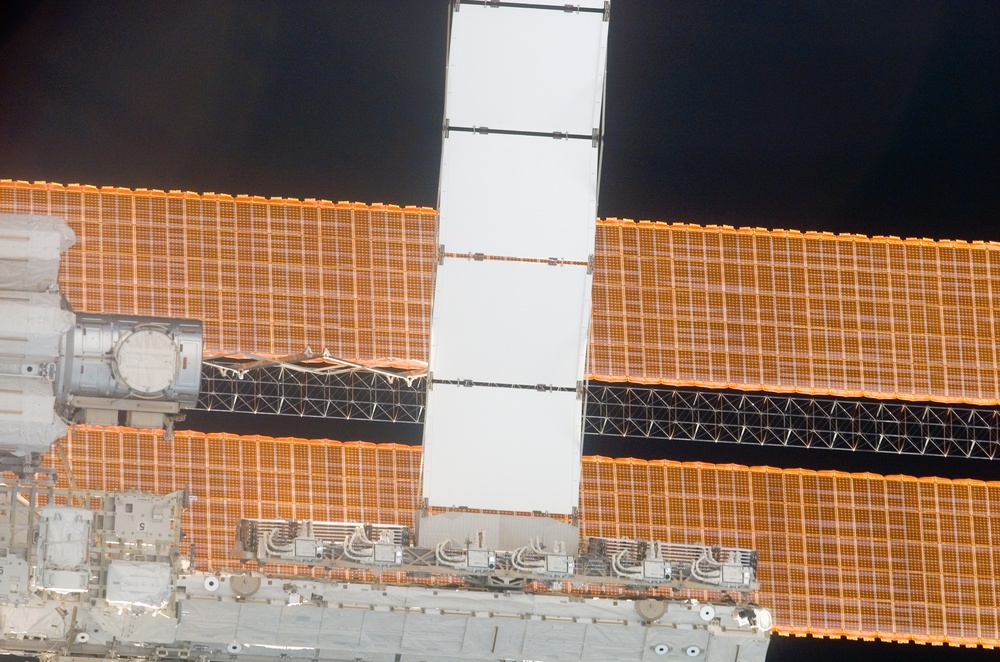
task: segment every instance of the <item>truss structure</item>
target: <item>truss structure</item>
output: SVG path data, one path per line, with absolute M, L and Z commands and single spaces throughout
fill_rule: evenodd
M 406 423 L 420 423 L 423 419 L 426 382 L 424 377 L 395 376 L 389 371 L 306 369 L 300 366 L 284 363 L 263 366 L 247 370 L 222 367 L 214 364 L 204 366 L 198 409 L 238 413 L 254 413 Z
M 588 383 L 584 434 L 672 440 L 861 451 L 931 456 L 1000 459 L 1000 408 L 922 403 L 656 387 L 592 382 Z M 423 423 L 426 377 L 395 376 L 387 371 L 310 371 L 281 364 L 243 371 L 223 370 L 209 364 L 203 372 L 200 410 L 242 413 L 257 413 L 392 422 Z
M 642 387 L 590 382 L 585 432 L 591 434 L 662 439 L 876 452 L 899 454 L 995 459 L 1000 458 L 1000 409 L 992 407 L 958 406 L 929 403 L 812 397 L 796 395 Z

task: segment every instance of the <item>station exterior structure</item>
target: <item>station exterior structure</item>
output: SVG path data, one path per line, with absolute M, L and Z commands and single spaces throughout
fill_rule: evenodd
M 995 458 L 1000 447 L 997 419 L 1000 400 L 1000 244 L 607 220 L 597 223 L 586 431 L 627 435 Z M 390 420 L 420 420 L 435 263 L 435 211 L 425 208 L 1 181 L 0 212 L 60 215 L 75 229 L 79 243 L 64 256 L 59 286 L 76 310 L 202 319 L 207 362 L 203 408 Z M 761 603 L 773 610 L 777 633 L 991 646 L 999 645 L 1000 482 L 584 457 L 579 514 L 583 535 L 647 537 L 666 541 L 750 547 L 760 553 Z M 171 443 L 152 433 L 116 428 L 77 428 L 63 445 L 80 489 L 171 491 L 188 486 L 197 497 L 185 523 L 203 568 L 224 565 L 233 522 L 241 517 L 352 518 L 407 524 L 419 506 L 420 448 L 313 440 L 179 433 Z

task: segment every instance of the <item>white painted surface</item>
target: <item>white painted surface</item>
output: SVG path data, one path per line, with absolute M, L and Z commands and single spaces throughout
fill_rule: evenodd
M 436 383 L 428 394 L 425 436 L 434 442 L 423 447 L 423 496 L 435 507 L 466 506 L 472 508 L 569 513 L 578 505 L 580 470 L 582 403 L 575 392 L 551 392 L 478 386 L 470 388 Z
M 110 603 L 139 606 L 151 609 L 159 609 L 165 607 L 171 599 L 172 585 L 171 567 L 168 563 L 131 561 L 117 559 L 110 562 L 108 570 L 106 600 Z
M 55 399 L 52 383 L 45 378 L 24 376 L 2 375 L 0 379 L 0 449 L 18 456 L 23 456 L 29 453 L 45 453 L 56 439 L 66 434 L 68 427 L 55 413 Z
M 61 253 L 74 244 L 77 239 L 72 229 L 59 217 L 21 214 L 0 214 L 0 289 L 40 292 L 57 283 Z
M 598 151 L 589 141 L 548 139 L 524 136 L 451 132 L 444 141 L 441 180 L 439 241 L 448 253 L 479 253 L 530 258 L 555 258 L 585 262 L 594 251 L 595 215 L 597 200 Z
M 448 259 L 438 268 L 432 324 L 431 374 L 435 380 L 468 380 L 507 384 L 536 385 L 541 384 L 575 388 L 582 369 L 581 360 L 588 341 L 585 326 L 589 319 L 591 280 L 584 266 L 498 261 L 478 261 L 462 259 Z
M 0 291 L 0 355 L 5 363 L 11 359 L 29 357 L 42 361 L 55 361 L 60 354 L 60 345 L 64 334 L 73 328 L 76 319 L 73 312 L 63 309 L 61 295 L 55 293 Z
M 591 281 L 586 264 L 594 249 L 599 153 L 590 137 L 602 124 L 607 28 L 603 12 L 564 11 L 562 2 L 545 2 L 556 9 L 462 5 L 451 16 L 445 116 L 451 129 L 443 144 L 438 242 L 446 255 L 480 254 L 501 260 L 444 257 L 436 274 L 429 367 L 433 383 L 425 413 L 423 494 L 434 506 L 569 514 L 578 505 L 582 406 L 574 390 L 583 375 L 589 329 Z M 441 384 L 440 380 L 519 385 L 531 388 L 462 387 Z M 556 392 L 533 389 L 539 384 L 573 390 Z M 458 129 L 485 127 L 489 133 L 468 133 Z M 586 6 L 604 9 L 605 2 L 588 0 Z M 554 131 L 582 138 L 552 138 Z M 549 266 L 550 259 L 577 263 Z M 513 136 L 496 131 L 523 132 Z
M 115 355 L 118 374 L 128 387 L 139 393 L 150 394 L 159 392 L 170 386 L 176 376 L 180 366 L 179 349 L 167 333 L 152 329 L 139 329 L 124 337 L 115 348 Z
M 446 116 L 452 126 L 483 126 L 496 129 L 536 131 L 557 131 L 588 135 L 600 125 L 606 58 L 607 24 L 600 13 L 573 13 L 505 7 L 496 8 L 464 5 L 452 17 L 447 79 Z
M 93 511 L 68 506 L 48 505 L 41 508 L 41 523 L 38 544 L 38 555 L 41 567 L 59 570 L 89 570 L 89 552 L 91 541 L 91 523 L 93 519 Z

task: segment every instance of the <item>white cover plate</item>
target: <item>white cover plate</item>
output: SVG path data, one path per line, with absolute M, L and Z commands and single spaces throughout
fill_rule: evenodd
M 447 76 L 446 117 L 453 126 L 548 132 L 557 131 L 587 135 L 600 125 L 606 58 L 607 24 L 600 13 L 570 13 L 559 11 L 503 7 L 498 8 L 464 5 L 452 17 Z
M 527 258 L 555 258 L 585 262 L 594 251 L 597 199 L 598 150 L 584 140 L 560 140 L 523 136 L 451 132 L 443 143 L 440 201 L 439 241 L 448 253 L 478 253 Z
M 568 514 L 578 505 L 581 458 L 581 435 L 582 403 L 575 392 L 541 392 L 533 390 L 434 384 L 427 397 L 423 459 L 423 495 L 433 507 L 463 507 L 525 512 L 535 511 Z
M 167 563 L 112 560 L 108 568 L 106 598 L 109 603 L 120 603 L 158 609 L 165 607 L 171 599 L 171 566 Z
M 500 261 L 477 261 L 465 259 L 446 259 L 437 271 L 431 331 L 430 371 L 435 380 L 469 380 L 491 383 L 574 387 L 583 376 L 583 361 L 587 346 L 591 299 L 591 277 L 584 266 Z
M 68 425 L 55 413 L 56 398 L 53 393 L 53 384 L 44 378 L 8 375 L 0 376 L 0 449 L 17 456 L 46 452 L 57 439 L 66 434 Z
M 114 350 L 118 374 L 128 387 L 140 393 L 151 394 L 164 390 L 174 381 L 180 366 L 179 349 L 173 340 L 165 333 L 151 329 L 140 329 L 124 337 Z
M 502 0 L 509 5 L 521 4 L 524 5 L 545 5 L 551 7 L 563 8 L 567 5 L 571 5 L 574 7 L 578 7 L 594 9 L 604 9 L 605 5 L 605 0 Z M 479 3 L 483 0 L 477 0 Z

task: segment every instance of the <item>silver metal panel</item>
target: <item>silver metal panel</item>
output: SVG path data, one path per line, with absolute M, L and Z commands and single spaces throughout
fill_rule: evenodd
M 740 606 L 715 602 L 715 618 L 708 622 L 699 614 L 705 604 L 682 601 L 654 601 L 660 612 L 652 616 L 628 599 L 599 598 L 585 599 L 557 594 L 494 593 L 433 587 L 358 584 L 305 577 L 267 577 L 251 598 L 240 598 L 229 590 L 233 576 L 195 572 L 175 579 L 178 625 L 168 613 L 96 605 L 74 611 L 66 607 L 81 604 L 70 596 L 38 596 L 38 606 L 0 607 L 4 649 L 31 651 L 30 645 L 66 644 L 70 613 L 77 613 L 75 631 L 89 634 L 87 649 L 70 649 L 77 654 L 105 656 L 111 648 L 130 657 L 184 659 L 198 649 L 233 659 L 404 660 L 413 662 L 510 659 L 569 660 L 580 661 L 684 659 L 735 662 L 763 662 L 768 633 L 738 622 Z M 321 603 L 299 602 L 304 596 L 322 596 Z M 24 635 L 40 637 L 24 649 Z M 656 646 L 667 646 L 667 654 L 656 654 Z M 689 646 L 698 647 L 694 655 L 685 653 Z
M 30 594 L 28 589 L 29 569 L 28 563 L 23 559 L 7 552 L 7 555 L 0 557 L 0 603 L 19 604 L 26 602 Z
M 359 647 L 364 650 L 381 651 L 397 651 L 401 649 L 404 630 L 407 614 L 398 612 L 379 612 L 373 611 L 365 613 L 360 634 Z
M 528 621 L 526 627 L 524 645 L 522 653 L 525 659 L 539 660 L 556 659 L 581 659 L 583 650 L 584 638 L 587 631 L 587 624 L 575 622 L 545 621 Z
M 178 641 L 204 641 L 211 640 L 229 643 L 236 641 L 240 604 L 220 602 L 214 599 L 206 600 L 188 600 L 179 601 L 179 619 L 176 635 Z
M 462 653 L 468 619 L 461 616 L 428 614 L 414 614 L 408 616 L 404 627 L 402 647 L 410 654 L 455 655 Z
M 643 659 L 643 646 L 646 636 L 646 628 L 641 626 L 633 627 L 622 627 L 618 625 L 591 623 L 587 627 L 583 640 L 583 647 L 582 658 L 596 660 L 615 660 L 622 661 Z
M 419 518 L 417 526 L 417 545 L 431 547 L 445 540 L 459 541 L 474 540 L 479 532 L 484 532 L 486 547 L 496 550 L 513 550 L 523 546 L 536 539 L 548 546 L 557 541 L 566 542 L 566 549 L 576 549 L 579 544 L 579 527 L 556 519 L 542 517 L 488 514 L 469 512 L 445 512 Z
M 278 626 L 278 639 L 283 646 L 302 647 L 317 647 L 319 635 L 323 620 L 324 609 L 312 605 L 291 605 L 282 608 Z
M 599 153 L 590 141 L 545 139 L 528 136 L 451 132 L 443 144 L 440 198 L 439 242 L 448 253 L 473 253 L 543 259 L 554 258 L 585 262 L 594 251 Z
M 468 620 L 468 624 L 462 650 L 463 655 L 467 657 L 478 656 L 488 659 L 519 659 L 523 646 L 526 625 L 526 621 L 518 619 L 488 619 L 474 618 Z
M 117 494 L 114 500 L 115 513 L 114 522 L 114 534 L 125 542 L 143 541 L 149 543 L 172 541 L 180 525 L 180 520 L 172 516 L 173 501 L 171 497 L 137 493 Z
M 182 407 L 194 406 L 197 402 L 200 380 L 203 342 L 201 322 L 192 320 L 80 313 L 76 315 L 76 323 L 65 339 L 65 356 L 60 363 L 57 383 L 61 398 L 67 400 L 72 396 L 107 397 L 126 399 L 138 395 L 143 401 L 158 400 L 179 402 Z M 173 376 L 159 392 L 135 394 L 123 381 L 120 367 L 116 362 L 119 349 L 137 333 L 159 333 L 172 344 L 176 353 L 172 370 Z
M 245 603 L 240 606 L 240 611 L 236 637 L 236 641 L 243 644 L 278 645 L 278 625 L 281 613 L 282 607 L 277 605 Z
M 352 649 L 357 647 L 361 639 L 361 631 L 366 611 L 347 609 L 324 609 L 322 624 L 317 644 L 320 648 L 337 649 Z

